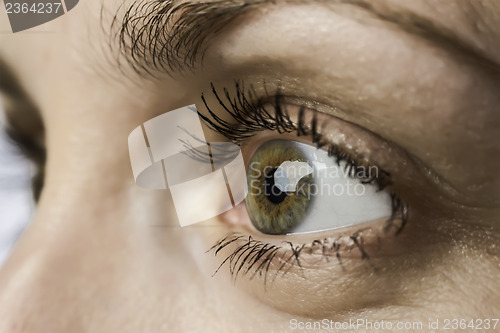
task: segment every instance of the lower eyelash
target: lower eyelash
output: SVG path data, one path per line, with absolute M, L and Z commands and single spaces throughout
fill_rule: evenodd
M 226 256 L 213 275 L 217 274 L 222 267 L 227 265 L 234 283 L 239 275 L 250 275 L 251 280 L 258 274 L 263 280 L 266 286 L 271 266 L 276 265 L 277 269 L 273 270 L 274 276 L 271 281 L 272 283 L 279 274 L 286 275 L 293 267 L 298 267 L 303 276 L 305 269 L 301 263 L 301 257 L 302 253 L 321 255 L 326 262 L 330 262 L 332 257 L 337 261 L 343 271 L 346 271 L 342 259 L 342 252 L 355 248 L 359 251 L 360 259 L 365 260 L 373 267 L 370 260 L 370 256 L 365 249 L 365 240 L 362 233 L 372 228 L 361 228 L 349 236 L 343 236 L 336 238 L 326 237 L 322 239 L 315 239 L 311 243 L 298 245 L 286 240 L 279 245 L 277 245 L 257 240 L 252 237 L 235 232 L 230 233 L 221 239 L 206 252 L 213 252 L 216 257 L 222 250 L 232 244 L 238 244 L 237 248 L 230 254 Z M 385 235 L 394 230 L 396 236 L 400 234 L 407 222 L 409 210 L 407 205 L 395 195 L 391 195 L 392 203 L 395 208 L 390 218 L 386 220 L 382 229 Z
M 218 256 L 222 250 L 232 244 L 238 244 L 237 248 L 223 260 L 212 276 L 218 273 L 222 267 L 227 266 L 234 283 L 239 275 L 248 276 L 252 279 L 257 275 L 263 279 L 265 287 L 268 283 L 270 274 L 275 274 L 270 281 L 271 285 L 279 275 L 284 276 L 295 267 L 299 268 L 299 273 L 305 278 L 305 268 L 301 260 L 304 254 L 309 255 L 320 255 L 322 260 L 329 262 L 333 259 L 337 261 L 343 271 L 346 272 L 341 253 L 355 249 L 359 251 L 360 259 L 367 261 L 368 264 L 373 267 L 370 257 L 365 248 L 365 241 L 362 233 L 372 228 L 364 228 L 355 232 L 349 236 L 343 236 L 336 238 L 326 237 L 322 239 L 317 239 L 307 244 L 295 244 L 289 241 L 285 241 L 278 245 L 264 242 L 236 232 L 232 232 L 221 239 L 206 252 L 213 252 L 214 256 Z M 271 269 L 272 265 L 277 268 Z
M 207 252 L 213 251 L 216 257 L 222 249 L 229 245 L 240 241 L 244 241 L 244 244 L 238 246 L 238 248 L 231 254 L 224 259 L 212 276 L 213 276 L 226 264 L 228 264 L 230 274 L 235 282 L 240 272 L 246 275 L 254 268 L 253 272 L 250 278 L 252 279 L 255 275 L 259 274 L 260 276 L 264 275 L 264 284 L 267 284 L 267 277 L 271 263 L 280 250 L 280 246 L 269 244 L 253 239 L 252 236 L 248 236 L 248 241 L 245 241 L 246 236 L 236 233 L 232 233 L 219 240 L 216 244 L 210 248 Z M 242 271 L 242 267 L 246 265 L 246 268 Z M 244 256 L 247 251 L 248 253 Z

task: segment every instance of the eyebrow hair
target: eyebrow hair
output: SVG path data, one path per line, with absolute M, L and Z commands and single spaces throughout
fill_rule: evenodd
M 220 0 L 209 2 L 186 2 L 175 5 L 173 0 L 159 0 L 151 1 L 143 0 L 134 2 L 126 11 L 121 22 L 118 34 L 121 53 L 137 73 L 146 73 L 153 76 L 159 71 L 168 73 L 181 72 L 186 69 L 193 69 L 196 63 L 202 60 L 207 48 L 207 41 L 238 17 L 248 13 L 262 4 L 269 4 L 269 0 L 254 0 L 246 1 Z M 112 29 L 118 22 L 118 14 L 112 21 Z
M 184 2 L 177 4 L 171 0 L 141 0 L 134 2 L 121 16 L 116 14 L 113 19 L 111 32 L 119 24 L 118 35 L 120 53 L 137 73 L 157 77 L 160 72 L 171 75 L 195 68 L 197 64 L 202 62 L 209 45 L 208 41 L 236 19 L 251 12 L 264 5 L 277 4 L 277 0 L 220 0 L 205 2 Z M 367 11 L 379 19 L 396 25 L 411 34 L 420 36 L 450 51 L 456 56 L 460 55 L 499 72 L 498 64 L 479 48 L 466 41 L 450 29 L 438 23 L 407 10 L 391 10 L 378 8 L 365 0 L 308 0 L 312 3 L 346 4 L 355 6 Z M 283 0 L 284 3 L 306 3 L 306 1 L 292 0 Z

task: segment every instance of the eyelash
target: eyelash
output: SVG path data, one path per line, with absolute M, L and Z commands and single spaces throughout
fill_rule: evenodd
M 329 262 L 331 255 L 335 257 L 344 272 L 345 268 L 342 261 L 341 250 L 357 248 L 361 255 L 361 259 L 366 260 L 370 262 L 370 257 L 365 250 L 362 232 L 370 228 L 365 228 L 357 231 L 350 236 L 340 237 L 335 239 L 326 237 L 322 239 L 317 239 L 309 244 L 305 244 L 297 245 L 288 241 L 282 242 L 283 246 L 266 243 L 255 239 L 251 236 L 247 236 L 234 232 L 227 235 L 210 248 L 207 252 L 213 251 L 215 256 L 227 246 L 233 243 L 242 243 L 231 254 L 226 257 L 216 270 L 212 276 L 214 276 L 227 263 L 234 283 L 239 274 L 247 275 L 252 271 L 250 279 L 253 279 L 257 274 L 264 279 L 264 285 L 267 285 L 267 279 L 273 260 L 278 259 L 280 265 L 275 271 L 275 275 L 272 281 L 278 276 L 280 272 L 284 275 L 297 265 L 303 276 L 304 272 L 300 257 L 304 251 L 311 255 L 320 249 L 322 258 Z
M 378 177 L 367 177 L 359 170 L 367 170 L 366 166 L 361 166 L 353 156 L 338 146 L 328 141 L 319 130 L 324 124 L 318 124 L 317 111 L 313 111 L 311 125 L 306 124 L 305 117 L 306 107 L 300 107 L 297 124 L 292 121 L 283 102 L 285 97 L 279 91 L 271 96 L 264 90 L 268 96 L 258 98 L 252 85 L 247 91 L 242 83 L 235 81 L 236 96 L 232 97 L 228 89 L 224 88 L 223 98 L 211 82 L 211 92 L 225 112 L 231 116 L 234 122 L 227 122 L 214 112 L 205 98 L 205 93 L 200 96 L 208 112 L 208 116 L 198 112 L 201 120 L 212 130 L 220 134 L 233 143 L 243 145 L 257 133 L 263 131 L 272 131 L 280 134 L 296 132 L 298 136 L 311 137 L 313 143 L 318 149 L 326 147 L 329 156 L 336 158 L 338 166 L 344 160 L 346 174 L 352 178 L 360 179 L 361 183 L 377 186 L 379 191 L 383 190 L 392 184 L 390 173 L 381 168 Z M 276 277 L 280 271 L 288 272 L 296 264 L 301 268 L 299 256 L 305 250 L 313 250 L 320 245 L 322 253 L 328 262 L 330 256 L 334 255 L 343 269 L 340 250 L 343 245 L 348 245 L 344 238 L 315 240 L 309 244 L 295 245 L 290 242 L 284 242 L 287 246 L 279 246 L 258 241 L 249 236 L 247 241 L 241 242 L 247 237 L 237 233 L 231 233 L 219 241 L 207 252 L 213 251 L 216 256 L 223 248 L 233 243 L 241 243 L 233 253 L 226 257 L 215 273 L 228 262 L 229 270 L 234 280 L 242 270 L 245 276 L 255 267 L 252 278 L 257 274 L 263 275 L 266 282 L 271 261 L 277 257 L 279 252 L 281 260 L 291 253 L 286 261 L 277 269 Z M 406 225 L 408 217 L 409 207 L 395 192 L 390 191 L 392 211 L 391 217 L 386 221 L 383 229 L 386 233 L 395 228 L 398 236 Z M 362 232 L 365 228 L 355 232 L 346 238 L 360 251 L 362 259 L 370 259 L 364 248 Z M 265 108 L 271 99 L 274 113 Z M 396 225 L 395 221 L 400 221 L 400 226 Z M 328 247 L 331 251 L 325 251 Z
M 301 107 L 297 123 L 293 122 L 283 104 L 284 96 L 278 93 L 273 96 L 274 115 L 270 113 L 265 107 L 264 101 L 268 98 L 255 98 L 256 94 L 252 88 L 246 92 L 243 86 L 239 82 L 235 82 L 236 92 L 236 98 L 232 100 L 228 90 L 224 88 L 224 94 L 230 106 L 225 105 L 212 82 L 211 86 L 213 95 L 228 114 L 232 116 L 236 124 L 229 123 L 219 117 L 212 111 L 203 93 L 201 98 L 209 114 L 212 119 L 198 112 L 201 119 L 214 131 L 222 135 L 227 139 L 239 145 L 243 145 L 259 131 L 274 131 L 280 134 L 296 132 L 298 136 L 312 136 L 312 142 L 319 149 L 328 146 L 327 152 L 330 157 L 335 157 L 339 166 L 342 161 L 346 162 L 345 167 L 346 175 L 358 179 L 364 184 L 377 185 L 379 192 L 391 184 L 390 173 L 382 169 L 377 176 L 363 177 L 363 170 L 367 170 L 367 166 L 360 166 L 356 159 L 338 146 L 331 143 L 325 139 L 322 133 L 318 131 L 318 123 L 316 113 L 313 113 L 311 126 L 307 126 L 305 120 L 305 107 Z M 258 100 L 254 105 L 251 100 Z M 248 99 L 246 94 L 251 95 Z

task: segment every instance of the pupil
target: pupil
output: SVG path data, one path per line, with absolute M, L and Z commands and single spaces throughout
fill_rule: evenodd
M 275 185 L 274 176 L 274 175 L 277 170 L 277 168 L 274 168 L 266 175 L 264 183 L 265 194 L 267 198 L 270 202 L 274 204 L 278 204 L 284 201 L 287 196 L 287 192 L 283 192 Z

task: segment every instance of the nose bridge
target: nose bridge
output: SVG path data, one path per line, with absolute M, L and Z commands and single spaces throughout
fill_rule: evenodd
M 89 294 L 93 293 L 89 286 L 88 281 L 96 272 L 96 268 L 89 265 L 91 255 L 96 255 L 84 247 L 84 236 L 78 237 L 78 230 L 73 231 L 69 226 L 62 226 L 56 230 L 52 230 L 44 225 L 47 221 L 41 221 L 35 220 L 16 246 L 12 254 L 0 272 L 0 317 L 5 325 L 13 325 L 3 330 L 0 322 L 0 331 L 8 331 L 15 330 L 31 332 L 47 327 L 57 327 L 77 332 L 83 328 L 84 323 L 79 316 L 79 307 L 84 306 Z M 91 248 L 92 244 L 88 241 L 87 246 Z M 72 227 L 78 224 L 74 223 Z
M 51 184 L 46 188 L 34 219 L 15 247 L 10 257 L 0 271 L 0 332 L 81 332 L 110 331 L 116 331 L 121 322 L 134 319 L 124 312 L 152 294 L 159 304 L 148 302 L 140 310 L 147 314 L 156 309 L 168 308 L 174 301 L 172 294 L 175 290 L 167 288 L 165 284 L 179 286 L 191 259 L 186 251 L 181 250 L 184 243 L 171 211 L 171 200 L 168 193 L 144 190 L 134 187 L 110 191 L 105 191 L 101 188 L 78 191 L 74 190 L 78 185 L 72 186 L 74 195 L 66 195 L 68 188 L 53 190 Z M 158 299 L 158 290 L 162 297 Z M 185 266 L 178 266 L 179 261 Z M 115 317 L 121 318 L 117 323 Z
M 99 232 L 94 233 L 88 232 L 97 225 L 85 222 L 86 218 L 83 216 L 79 219 L 75 216 L 73 220 L 58 224 L 58 228 L 50 225 L 51 220 L 38 215 L 15 247 L 11 256 L 0 270 L 0 332 L 84 332 L 88 324 L 83 315 L 90 316 L 101 308 L 104 299 L 110 299 L 109 295 L 117 291 L 112 284 L 99 283 L 104 275 L 111 281 L 116 281 L 122 262 L 119 256 L 106 256 L 124 250 L 127 246 L 118 240 L 122 237 L 115 237 L 115 242 L 104 239 L 108 233 L 104 233 L 104 238 L 100 238 Z M 100 220 L 104 226 L 107 221 Z
M 68 314 L 72 312 L 71 307 L 75 305 L 64 301 L 72 298 L 75 303 L 77 296 L 72 290 L 74 282 L 71 277 L 78 257 L 68 262 L 66 259 L 72 251 L 68 249 L 61 251 L 55 242 L 35 243 L 29 242 L 33 237 L 33 231 L 30 230 L 19 242 L 5 265 L 0 271 L 0 319 L 0 332 L 26 332 L 35 331 L 46 324 L 41 322 L 46 318 L 57 318 L 58 324 L 63 327 L 68 325 L 63 322 L 70 318 Z M 78 326 L 76 318 L 71 318 L 72 327 Z

